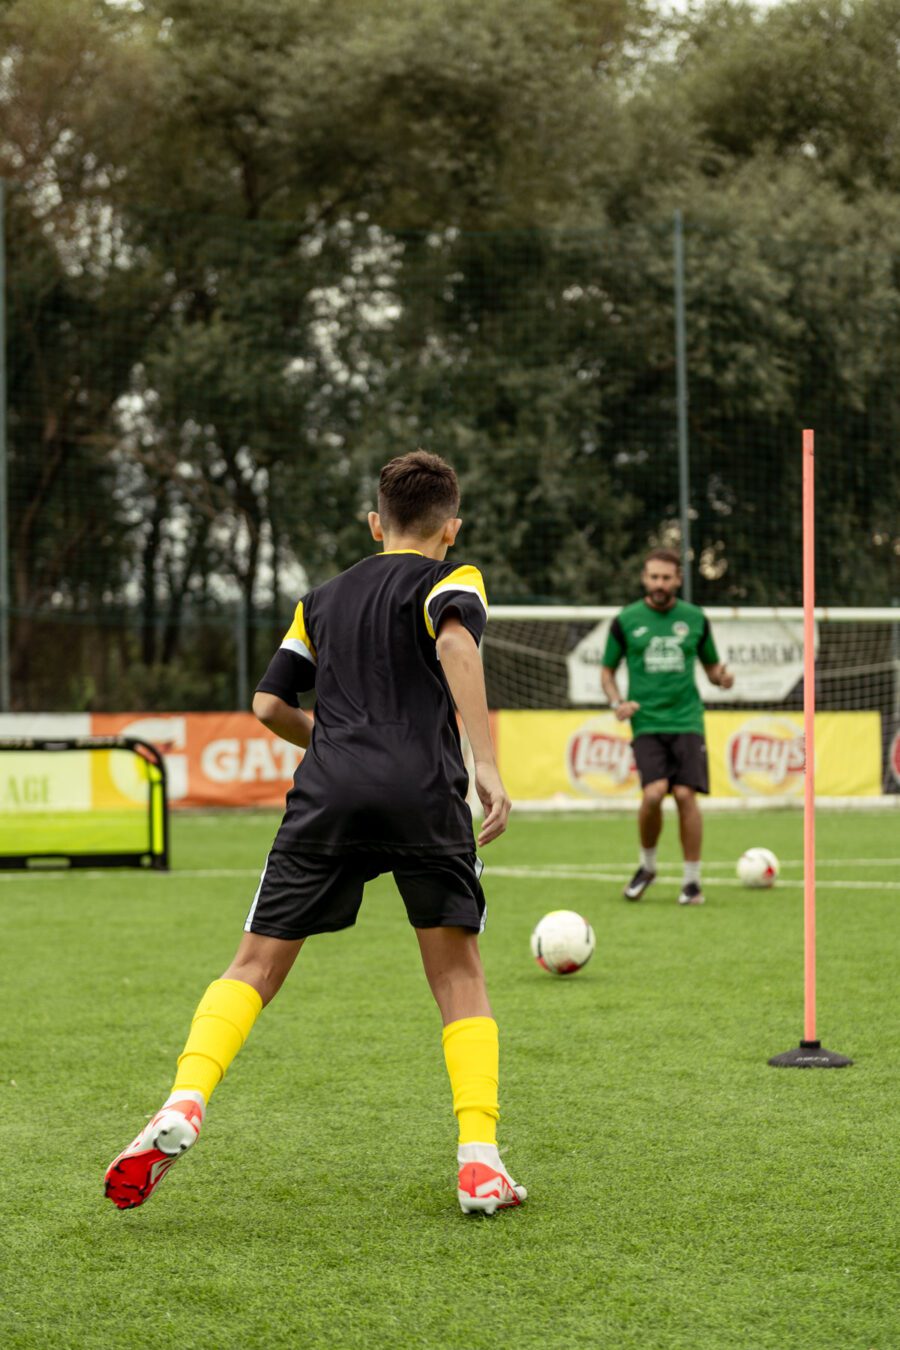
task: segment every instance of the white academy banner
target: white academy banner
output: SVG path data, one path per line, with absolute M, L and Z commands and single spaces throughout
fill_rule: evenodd
M 713 635 L 721 661 L 730 669 L 736 679 L 733 688 L 727 691 L 711 685 L 701 665 L 697 666 L 697 685 L 703 700 L 720 703 L 752 702 L 757 703 L 781 702 L 787 698 L 803 676 L 803 621 L 769 619 L 756 621 L 719 620 L 712 624 Z M 819 624 L 815 628 L 815 650 L 819 649 Z
M 602 621 L 573 648 L 566 658 L 568 673 L 569 699 L 571 703 L 599 706 L 606 702 L 601 685 L 601 664 L 611 620 L 607 619 Z M 619 686 L 624 695 L 627 689 L 627 674 L 623 665 L 617 675 Z
M 713 623 L 713 636 L 721 659 L 736 677 L 734 687 L 728 691 L 712 686 L 698 661 L 696 671 L 698 688 L 704 701 L 722 703 L 771 703 L 785 700 L 803 676 L 803 621 L 767 619 L 750 621 L 720 620 Z M 611 620 L 603 620 L 567 656 L 570 702 L 596 706 L 605 702 L 600 685 L 600 669 Z M 627 697 L 627 673 L 624 661 L 617 671 L 617 681 L 623 697 Z M 816 625 L 815 643 L 818 652 L 819 633 Z

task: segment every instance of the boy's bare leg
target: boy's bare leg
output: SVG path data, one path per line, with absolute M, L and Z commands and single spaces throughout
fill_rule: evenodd
M 289 940 L 271 937 L 253 933 L 244 933 L 232 962 L 223 974 L 222 979 L 240 981 L 250 985 L 260 994 L 263 1007 L 267 1005 L 278 991 L 291 969 L 305 939 Z
M 437 927 L 416 930 L 426 976 L 445 1025 L 464 1018 L 479 1017 L 492 1018 L 478 945 L 478 935 L 467 929 L 452 927 Z
M 519 1205 L 526 1197 L 526 1189 L 512 1181 L 501 1162 L 496 1143 L 496 1127 L 498 1118 L 499 1040 L 487 993 L 476 933 L 457 927 L 436 927 L 416 930 L 425 972 L 444 1024 L 443 1046 L 459 1129 L 457 1197 L 464 1212 L 493 1214 L 497 1209 Z
M 293 965 L 304 940 L 284 940 L 245 932 L 235 956 L 223 976 L 209 986 L 196 1010 L 187 1043 L 180 1058 L 172 1091 L 163 1106 L 128 1147 L 120 1153 L 107 1170 L 105 1181 L 106 1195 L 121 1209 L 132 1208 L 144 1203 L 180 1155 L 193 1145 L 201 1131 L 208 1099 L 246 1039 L 262 1007 L 274 997 Z

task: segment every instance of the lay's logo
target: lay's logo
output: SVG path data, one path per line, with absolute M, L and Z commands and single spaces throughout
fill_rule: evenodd
M 776 717 L 758 717 L 747 720 L 729 739 L 726 752 L 727 769 L 732 785 L 746 795 L 784 795 L 800 793 L 803 788 L 805 765 L 805 740 L 802 730 L 792 720 Z
M 580 792 L 589 796 L 604 797 L 632 792 L 639 781 L 630 739 L 622 724 L 611 714 L 596 717 L 583 724 L 569 739 L 566 754 L 568 775 L 571 783 Z
M 894 737 L 889 754 L 889 759 L 892 776 L 897 784 L 900 785 L 900 731 L 898 731 Z

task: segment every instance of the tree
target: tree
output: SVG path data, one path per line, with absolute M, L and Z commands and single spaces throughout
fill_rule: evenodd
M 849 4 L 802 0 L 764 13 L 743 5 L 713 4 L 681 20 L 679 46 L 651 67 L 625 109 L 618 162 L 608 167 L 604 189 L 616 226 L 635 241 L 654 218 L 667 223 L 678 206 L 686 215 L 691 458 L 699 598 L 710 603 L 796 603 L 799 597 L 799 431 L 804 424 L 818 430 L 820 476 L 830 487 L 820 492 L 820 595 L 832 603 L 885 603 L 897 594 L 900 547 L 896 526 L 900 481 L 890 451 L 896 432 L 900 329 L 898 305 L 896 154 L 898 119 L 895 7 L 873 0 Z M 632 456 L 625 479 L 651 518 L 674 517 L 674 493 L 658 470 L 672 455 L 662 444 L 643 462 Z M 660 283 L 652 310 L 671 332 L 671 287 L 657 269 Z M 660 414 L 672 391 L 671 378 L 660 389 Z M 651 276 L 651 256 L 637 268 Z M 673 518 L 668 535 L 677 543 L 677 523 Z
M 139 118 L 139 99 L 125 94 L 143 85 L 147 52 L 116 24 L 101 20 L 88 4 L 35 2 L 9 4 L 0 18 L 5 57 L 0 136 L 0 172 L 13 182 L 8 215 L 9 400 L 12 598 L 18 614 L 13 636 L 12 673 L 15 682 L 47 666 L 46 655 L 35 649 L 34 615 L 38 608 L 92 610 L 119 591 L 127 569 L 128 543 L 113 497 L 114 474 L 110 462 L 112 409 L 158 315 L 158 275 L 151 259 L 135 260 L 110 220 L 106 197 L 116 162 Z
M 16 181 L 10 214 L 10 415 L 19 691 L 30 651 L 35 671 L 52 669 L 28 614 L 73 617 L 70 667 L 141 702 L 229 700 L 235 610 L 246 613 L 247 645 L 303 589 L 358 557 L 379 463 L 422 442 L 457 462 L 465 490 L 465 548 L 484 564 L 494 598 L 625 600 L 647 544 L 678 541 L 671 231 L 673 210 L 686 214 L 691 451 L 698 598 L 729 603 L 797 599 L 796 450 L 801 422 L 814 422 L 832 490 L 821 508 L 825 598 L 872 601 L 896 595 L 898 363 L 896 12 L 887 0 L 798 0 L 769 11 L 719 3 L 659 25 L 630 0 L 402 0 L 380 13 L 362 0 L 145 0 L 140 9 L 85 0 L 17 0 L 0 8 L 6 79 L 0 91 L 2 172 Z M 34 702 L 91 700 L 90 683 L 79 685 L 30 685 Z M 141 621 L 116 644 L 95 638 L 91 623 L 127 613 Z

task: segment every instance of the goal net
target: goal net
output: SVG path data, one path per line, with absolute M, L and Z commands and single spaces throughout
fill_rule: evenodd
M 493 708 L 501 762 L 508 789 L 516 802 L 538 806 L 604 806 L 636 795 L 638 788 L 628 725 L 616 721 L 601 690 L 600 671 L 607 632 L 620 607 L 493 606 L 482 649 L 489 704 Z M 736 676 L 732 691 L 712 687 L 698 664 L 697 680 L 705 706 L 713 799 L 780 804 L 802 801 L 804 754 L 802 728 L 803 686 L 803 626 L 801 609 L 706 609 L 720 656 Z M 884 609 L 822 609 L 817 611 L 817 794 L 852 801 L 900 793 L 900 610 Z M 624 662 L 616 674 L 623 697 L 628 687 Z
M 148 742 L 122 737 L 0 739 L 0 868 L 115 867 L 131 866 L 165 870 L 168 866 L 168 820 L 165 767 L 161 753 Z

